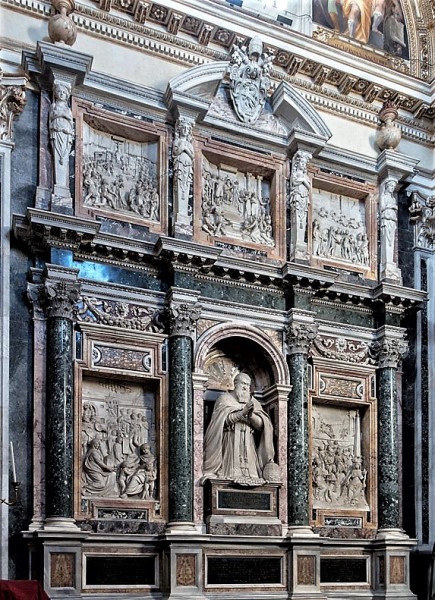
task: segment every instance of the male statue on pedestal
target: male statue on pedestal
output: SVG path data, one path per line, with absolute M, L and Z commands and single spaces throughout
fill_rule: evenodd
M 216 402 L 210 423 L 207 429 L 204 441 L 205 454 L 204 467 L 204 479 L 226 479 L 239 485 L 258 486 L 265 484 L 264 467 L 269 464 L 274 466 L 273 429 L 269 415 L 263 410 L 260 403 L 250 394 L 251 378 L 246 373 L 239 373 L 236 377 L 234 390 L 230 392 L 225 392 L 219 396 Z

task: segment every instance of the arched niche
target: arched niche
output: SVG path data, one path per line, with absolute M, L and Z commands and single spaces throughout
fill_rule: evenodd
M 203 444 L 204 434 L 212 413 L 215 401 L 222 392 L 232 390 L 234 386 L 234 376 L 241 371 L 249 374 L 252 381 L 251 391 L 271 418 L 274 430 L 274 439 L 275 461 L 279 466 L 282 483 L 286 478 L 287 405 L 288 396 L 290 389 L 290 378 L 285 356 L 270 337 L 255 327 L 247 324 L 222 323 L 211 327 L 198 339 L 194 359 L 194 391 L 195 449 L 195 517 L 198 523 L 202 518 L 202 489 L 200 483 L 203 473 L 203 465 L 204 449 Z M 280 520 L 286 522 L 286 488 L 283 484 L 279 492 Z

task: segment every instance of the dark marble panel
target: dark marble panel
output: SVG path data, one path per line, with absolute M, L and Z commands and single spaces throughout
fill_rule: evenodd
M 32 502 L 33 487 L 32 472 L 32 438 L 33 424 L 32 411 L 33 389 L 33 364 L 32 321 L 26 298 L 26 286 L 28 270 L 33 265 L 27 254 L 27 249 L 23 243 L 18 243 L 11 234 L 10 265 L 10 331 L 9 396 L 10 400 L 9 417 L 9 434 L 14 446 L 17 476 L 21 483 L 19 508 L 9 509 L 9 579 L 28 579 L 27 543 L 22 536 L 21 531 L 26 529 L 33 513 Z M 38 116 L 39 104 L 38 95 L 27 89 L 26 94 L 27 101 L 23 111 L 14 121 L 14 148 L 11 154 L 11 214 L 25 214 L 27 207 L 34 206 L 35 191 L 38 179 Z
M 290 378 L 292 390 L 289 396 L 288 409 L 288 508 L 288 520 L 290 525 L 309 525 L 309 471 L 308 448 L 308 393 L 307 360 L 306 354 L 293 354 L 289 359 Z
M 34 203 L 38 172 L 38 126 L 39 96 L 28 89 L 26 89 L 26 104 L 23 111 L 14 121 L 14 138 L 15 146 L 11 156 L 11 179 L 12 183 L 11 192 L 11 205 L 12 213 L 21 214 L 25 214 L 27 207 L 33 207 Z
M 344 307 L 342 303 L 338 303 L 335 307 L 331 306 L 315 305 L 316 315 L 318 319 L 331 321 L 339 323 L 345 323 L 351 326 L 374 327 L 374 320 L 371 314 L 354 311 L 348 308 Z
M 72 322 L 58 317 L 49 319 L 47 337 L 47 394 L 46 417 L 46 512 L 48 517 L 73 517 L 73 384 L 72 361 Z
M 400 528 L 399 508 L 398 436 L 397 415 L 397 392 L 396 369 L 387 367 L 378 370 L 378 424 L 379 428 L 378 443 L 378 485 L 379 507 L 379 528 Z
M 170 375 L 169 384 L 169 440 L 169 520 L 175 522 L 193 522 L 193 424 L 192 401 L 193 394 L 192 385 L 192 341 L 189 337 L 181 336 L 174 336 L 169 339 L 169 371 Z
M 95 262 L 87 261 L 78 261 L 74 260 L 72 252 L 54 248 L 51 251 L 50 261 L 55 264 L 79 269 L 79 277 L 96 281 L 112 283 L 156 291 L 167 291 L 167 286 L 165 281 L 149 273 L 143 273 L 133 270 Z

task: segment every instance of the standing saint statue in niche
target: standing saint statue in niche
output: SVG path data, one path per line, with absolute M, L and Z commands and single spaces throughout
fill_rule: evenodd
M 54 99 L 49 112 L 49 131 L 54 159 L 54 178 L 55 188 L 54 193 L 62 197 L 69 197 L 69 158 L 74 137 L 74 130 L 73 115 L 68 103 L 71 93 L 71 87 L 69 83 L 63 82 L 56 82 L 54 85 Z
M 246 373 L 239 373 L 234 380 L 234 390 L 230 392 L 225 392 L 219 396 L 216 402 L 210 423 L 206 432 L 204 442 L 205 455 L 203 480 L 219 478 L 229 480 L 239 485 L 254 486 L 263 485 L 266 481 L 264 470 L 267 464 L 274 465 L 273 428 L 269 415 L 263 410 L 260 403 L 250 394 L 251 378 Z
M 190 218 L 188 218 L 188 206 L 190 189 L 193 175 L 193 169 L 194 151 L 192 143 L 192 123 L 188 120 L 184 118 L 180 118 L 177 123 L 173 145 L 174 171 L 174 183 L 176 202 L 176 209 L 177 217 L 181 215 L 190 222 Z

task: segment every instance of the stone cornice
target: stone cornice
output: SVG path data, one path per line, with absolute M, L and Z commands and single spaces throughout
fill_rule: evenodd
M 230 255 L 224 249 L 161 235 L 156 243 L 106 234 L 100 231 L 101 224 L 67 215 L 29 208 L 26 216 L 13 215 L 13 228 L 16 237 L 26 242 L 35 250 L 43 251 L 52 247 L 70 250 L 76 259 L 94 261 L 140 270 L 155 270 L 162 267 L 176 271 L 186 271 L 195 276 L 219 279 L 259 288 L 282 289 L 289 286 L 309 295 L 314 299 L 333 303 L 337 301 L 347 304 L 350 309 L 362 308 L 366 310 L 375 309 L 377 305 L 384 306 L 386 310 L 400 314 L 407 310 L 419 308 L 426 299 L 425 292 L 388 283 L 354 283 L 342 280 L 338 274 L 304 264 L 285 262 L 263 262 L 254 256 L 246 258 Z
M 188 66 L 202 64 L 209 61 L 226 60 L 228 50 L 233 43 L 245 43 L 254 30 L 265 38 L 266 46 L 276 52 L 275 69 L 271 76 L 275 81 L 286 80 L 295 85 L 300 85 L 302 81 L 295 81 L 295 74 L 304 76 L 311 85 L 311 93 L 328 96 L 334 86 L 346 105 L 354 100 L 361 104 L 361 97 L 367 109 L 388 99 L 393 100 L 402 111 L 418 118 L 424 116 L 432 119 L 435 114 L 432 87 L 402 73 L 388 68 L 390 57 L 368 47 L 359 45 L 357 57 L 335 46 L 330 46 L 291 29 L 280 27 L 271 21 L 257 19 L 244 11 L 232 10 L 229 19 L 222 19 L 222 2 L 209 3 L 206 7 L 194 3 L 198 17 L 194 17 L 183 7 L 185 12 L 179 10 L 180 5 L 173 2 L 164 6 L 156 3 L 136 1 L 124 9 L 114 1 L 116 8 L 127 13 L 125 19 L 110 13 L 111 1 L 101 0 L 100 8 L 77 4 L 73 17 L 79 29 L 106 37 L 119 43 L 133 46 Z M 48 18 L 50 12 L 49 5 L 37 0 L 30 5 L 24 0 L 3 0 L 4 4 L 26 12 L 32 12 Z M 412 121 L 405 117 L 403 123 L 412 136 Z M 373 62 L 374 54 L 382 59 L 379 65 Z M 372 119 L 376 119 L 377 107 L 373 111 Z M 356 113 L 350 116 L 355 119 L 362 117 Z M 404 86 L 408 91 L 407 95 L 403 93 Z M 327 110 L 331 107 L 326 104 L 323 109 Z M 309 50 L 310 58 L 305 58 Z

